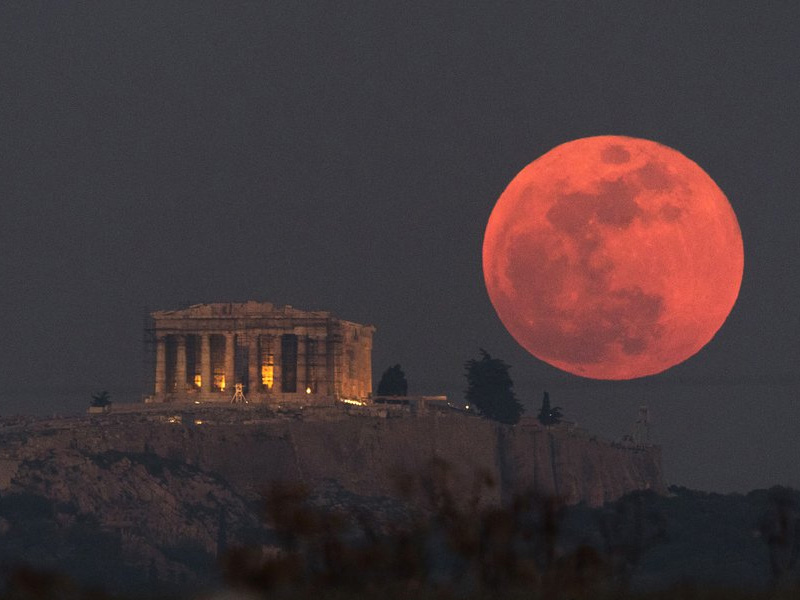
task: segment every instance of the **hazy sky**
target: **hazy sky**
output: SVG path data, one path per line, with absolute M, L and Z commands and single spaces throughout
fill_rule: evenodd
M 218 2 L 29 2 L 0 4 L 0 414 L 83 411 L 90 392 L 106 389 L 118 400 L 137 400 L 144 391 L 142 320 L 145 311 L 199 302 L 256 299 L 320 310 L 376 326 L 374 365 L 376 377 L 389 364 L 402 363 L 413 393 L 464 393 L 463 363 L 481 347 L 511 363 L 519 397 L 538 404 L 543 389 L 580 425 L 614 438 L 629 431 L 640 403 L 650 406 L 669 482 L 722 491 L 800 483 L 800 399 L 799 188 L 800 180 L 800 2 L 425 2 L 242 2 Z M 595 382 L 559 372 L 519 348 L 497 319 L 484 288 L 480 259 L 484 225 L 498 196 L 523 165 L 570 138 L 615 133 L 652 139 L 677 149 L 701 165 L 726 193 L 739 219 L 745 246 L 745 274 L 738 303 L 721 331 L 700 354 L 666 373 L 633 382 Z

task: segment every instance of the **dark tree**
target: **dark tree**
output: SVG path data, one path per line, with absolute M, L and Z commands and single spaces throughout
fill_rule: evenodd
M 465 394 L 467 404 L 478 411 L 484 417 L 508 424 L 513 424 L 519 421 L 523 408 L 515 396 L 513 390 L 513 383 L 509 375 L 509 365 L 500 359 L 492 358 L 486 350 L 480 349 L 481 359 L 470 359 L 465 364 L 468 387 Z
M 548 392 L 545 391 L 542 402 L 542 406 L 537 418 L 543 425 L 548 426 L 559 423 L 563 417 L 560 407 L 551 408 L 550 398 Z
M 763 516 L 759 525 L 762 538 L 767 544 L 769 548 L 769 556 L 774 585 L 782 585 L 790 582 L 792 573 L 796 573 L 796 567 L 800 558 L 800 505 L 798 493 L 792 489 L 776 486 L 769 490 L 770 507 L 767 513 Z
M 105 407 L 111 405 L 111 397 L 108 391 L 105 390 L 92 395 L 91 406 L 96 407 Z
M 385 371 L 382 376 L 377 388 L 377 396 L 406 396 L 408 387 L 406 377 L 400 365 L 396 364 Z

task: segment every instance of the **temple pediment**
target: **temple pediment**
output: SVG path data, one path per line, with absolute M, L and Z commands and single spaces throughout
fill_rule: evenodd
M 289 305 L 277 306 L 269 302 L 247 301 L 245 302 L 225 302 L 197 304 L 181 309 L 153 312 L 152 316 L 156 319 L 173 319 L 210 318 L 217 317 L 221 318 L 242 317 L 268 317 L 282 315 L 286 316 L 299 317 L 306 315 L 310 317 L 325 318 L 331 315 L 326 311 L 305 311 L 297 309 Z

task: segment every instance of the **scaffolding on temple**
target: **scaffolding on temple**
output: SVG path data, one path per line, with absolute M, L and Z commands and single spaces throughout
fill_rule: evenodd
M 235 391 L 230 402 L 234 404 L 241 403 L 248 403 L 244 395 L 243 390 L 243 384 L 237 382 L 234 387 Z

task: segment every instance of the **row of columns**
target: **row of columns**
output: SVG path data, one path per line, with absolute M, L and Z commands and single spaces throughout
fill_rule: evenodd
M 201 334 L 201 349 L 200 353 L 201 365 L 201 391 L 209 393 L 212 391 L 211 350 L 211 334 Z M 163 395 L 166 391 L 166 336 L 159 336 L 156 341 L 156 354 L 155 395 Z M 175 379 L 178 383 L 176 392 L 182 394 L 185 390 L 185 383 L 187 379 L 186 336 L 176 334 L 177 348 L 175 367 Z M 233 333 L 225 333 L 225 347 L 224 372 L 226 387 L 233 388 L 234 376 L 234 358 L 235 350 Z
M 232 389 L 235 382 L 235 338 L 232 332 L 222 334 L 200 334 L 200 361 L 201 389 L 202 393 L 211 393 L 213 389 L 213 377 L 211 361 L 211 335 L 225 335 L 224 371 L 226 390 Z M 187 375 L 186 336 L 172 333 L 177 341 L 174 378 L 177 383 L 176 393 L 180 395 L 184 394 Z M 166 335 L 157 337 L 156 356 L 155 395 L 167 394 Z M 261 382 L 261 360 L 258 336 L 250 336 L 248 347 L 248 380 L 252 386 Z M 303 354 L 306 358 L 302 375 L 299 368 L 297 374 L 297 392 L 303 392 L 309 375 L 304 370 L 310 367 L 305 349 Z M 274 368 L 278 369 L 280 342 L 272 350 Z M 331 377 L 334 366 L 316 364 L 315 369 L 325 369 L 326 378 Z M 317 352 L 322 348 L 329 351 L 318 339 Z M 300 352 L 298 352 L 298 367 L 300 366 Z M 276 377 L 275 385 L 280 384 Z M 320 370 L 316 376 L 322 375 Z

